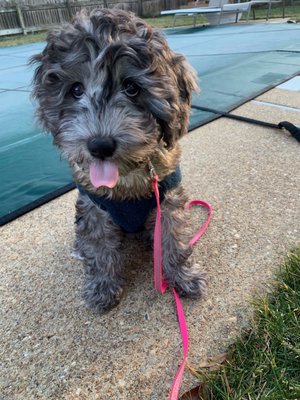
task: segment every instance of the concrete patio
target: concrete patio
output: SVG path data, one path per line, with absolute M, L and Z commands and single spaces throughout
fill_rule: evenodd
M 173 299 L 170 292 L 162 296 L 155 293 L 152 287 L 152 264 L 151 255 L 142 242 L 126 242 L 128 250 L 126 296 L 119 306 L 104 316 L 95 315 L 85 308 L 80 295 L 83 273 L 81 263 L 69 257 L 74 236 L 73 229 L 74 205 L 77 193 L 73 191 L 2 227 L 0 260 L 1 276 L 1 383 L 0 398 L 7 400 L 47 399 L 156 400 L 167 399 L 170 386 L 182 352 Z M 299 240 L 300 222 L 300 202 L 299 198 L 300 176 L 299 143 L 287 133 L 221 118 L 192 132 L 182 140 L 182 166 L 184 183 L 190 198 L 199 198 L 213 203 L 214 217 L 208 230 L 195 249 L 194 257 L 206 273 L 209 286 L 207 293 L 200 301 L 184 299 L 183 303 L 190 332 L 190 348 L 188 364 L 196 370 L 203 360 L 224 351 L 251 319 L 251 299 L 265 293 L 283 257 Z M 299 88 L 276 88 L 238 108 L 234 113 L 276 123 L 286 120 L 300 126 Z M 198 383 L 187 368 L 181 392 Z M 191 231 L 199 226 L 199 219 L 205 218 L 205 212 L 193 210 L 193 223 Z

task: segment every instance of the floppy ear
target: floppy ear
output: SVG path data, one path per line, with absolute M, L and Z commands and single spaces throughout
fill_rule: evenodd
M 41 53 L 33 56 L 29 62 L 36 67 L 32 81 L 32 97 L 37 101 L 36 112 L 35 114 L 40 125 L 44 130 L 50 132 L 55 136 L 57 128 L 57 123 L 59 119 L 59 111 L 57 106 L 63 101 L 65 94 L 64 87 L 64 83 L 68 77 L 61 66 L 62 62 L 66 62 L 68 55 L 68 51 L 71 45 L 74 36 L 74 28 L 69 24 L 61 28 L 49 31 L 47 37 L 47 44 Z
M 31 57 L 30 64 L 35 66 L 34 74 L 32 80 L 32 91 L 31 95 L 37 102 L 36 106 L 35 115 L 37 119 L 40 126 L 46 131 L 51 132 L 53 128 L 48 120 L 46 111 L 49 106 L 48 103 L 49 91 L 51 83 L 56 83 L 56 75 L 51 72 L 51 60 L 49 56 L 49 52 L 50 46 L 49 41 L 46 46 L 42 52 Z
M 178 139 L 188 132 L 189 119 L 192 97 L 192 92 L 199 92 L 197 81 L 196 72 L 187 61 L 184 56 L 173 53 L 173 55 L 170 67 L 173 71 L 173 79 L 175 87 L 176 95 L 170 100 L 170 104 L 174 112 L 169 120 L 165 121 L 161 124 L 162 128 L 162 136 L 168 148 L 172 148 Z
M 161 136 L 165 143 L 167 148 L 171 149 L 175 145 L 176 141 L 188 131 L 188 127 L 192 96 L 193 91 L 198 92 L 196 72 L 187 61 L 183 55 L 178 54 L 171 50 L 165 38 L 160 31 L 153 29 L 147 24 L 140 20 L 138 28 L 138 35 L 147 45 L 140 54 L 141 58 L 145 59 L 145 55 L 148 54 L 149 64 L 145 70 L 145 76 L 151 78 L 151 86 L 146 82 L 147 92 L 143 99 L 143 104 L 154 116 L 161 128 Z

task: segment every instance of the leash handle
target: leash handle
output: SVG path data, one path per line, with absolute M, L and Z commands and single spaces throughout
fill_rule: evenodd
M 190 241 L 189 244 L 191 246 L 195 245 L 196 243 L 202 236 L 205 232 L 209 224 L 213 214 L 213 210 L 211 205 L 207 202 L 200 200 L 191 200 L 186 204 L 185 209 L 189 210 L 192 206 L 197 205 L 203 206 L 203 207 L 207 208 L 209 212 L 208 216 L 206 220 L 200 228 L 195 234 Z
M 158 177 L 152 165 L 150 167 L 150 172 L 152 180 L 152 186 L 155 194 L 157 205 L 157 212 L 154 233 L 154 289 L 160 293 L 164 293 L 167 287 L 167 283 L 162 276 L 162 246 L 161 223 L 161 211 L 158 184 Z M 181 334 L 183 346 L 183 358 L 175 376 L 171 388 L 169 400 L 178 400 L 180 387 L 188 353 L 189 342 L 188 333 L 188 329 L 181 301 L 174 287 L 172 289 L 175 300 L 179 326 Z M 194 205 L 200 205 L 206 207 L 209 212 L 209 216 L 205 222 L 189 242 L 190 247 L 193 245 L 199 240 L 206 230 L 208 226 L 213 213 L 211 205 L 209 203 L 199 200 L 192 200 L 184 207 L 187 209 Z

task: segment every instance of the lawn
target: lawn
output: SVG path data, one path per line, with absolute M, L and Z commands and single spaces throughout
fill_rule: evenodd
M 0 37 L 0 47 L 4 47 L 37 42 L 44 41 L 46 36 L 45 32 L 37 32 L 24 35 L 18 35 L 6 36 Z M 144 18 L 147 22 L 155 27 L 160 28 L 165 28 L 173 26 L 173 16 L 162 16 L 154 18 Z M 285 7 L 285 16 L 290 19 L 300 21 L 300 5 L 291 5 Z M 193 17 L 182 17 L 176 19 L 176 26 L 189 26 L 193 25 Z M 256 20 L 266 18 L 267 11 L 267 7 L 262 7 L 255 10 L 255 16 Z M 273 18 L 282 18 L 282 8 L 279 4 L 278 6 L 273 6 L 271 16 Z M 197 25 L 205 24 L 206 22 L 205 17 L 198 15 L 197 18 Z M 251 18 L 253 17 L 251 12 L 249 21 L 251 24 Z
M 226 356 L 222 355 L 221 365 L 216 372 L 208 372 L 208 368 L 193 372 L 201 382 L 200 386 L 183 396 L 182 400 L 198 399 L 211 400 L 296 400 L 300 400 L 300 247 L 290 253 L 278 274 L 271 294 L 257 301 L 254 305 L 255 311 L 251 328 L 241 336 L 239 340 L 231 346 Z

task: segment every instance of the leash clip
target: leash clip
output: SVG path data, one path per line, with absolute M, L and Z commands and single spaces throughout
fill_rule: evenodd
M 151 161 L 150 160 L 149 158 L 148 163 L 148 167 L 151 179 L 152 179 L 152 181 L 157 179 L 157 174 L 153 165 Z

